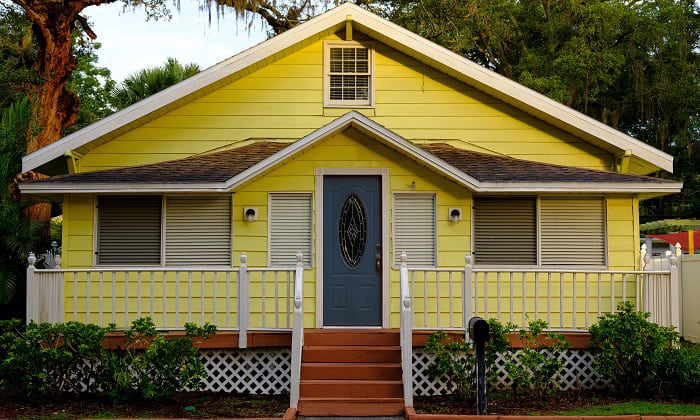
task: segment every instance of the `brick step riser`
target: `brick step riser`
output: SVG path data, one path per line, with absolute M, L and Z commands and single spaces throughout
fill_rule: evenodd
M 398 381 L 386 381 L 386 383 L 376 383 L 372 381 L 302 381 L 300 385 L 300 397 L 307 398 L 353 398 L 357 399 L 368 398 L 401 398 L 403 394 L 402 382 Z
M 348 363 L 303 363 L 301 369 L 301 380 L 328 380 L 332 379 L 339 380 L 347 379 L 358 380 L 402 380 L 402 370 L 400 364 L 370 364 Z
M 300 399 L 298 406 L 298 415 L 307 416 L 395 416 L 402 415 L 404 411 L 403 400 L 388 402 L 357 400 L 353 401 L 348 399 L 336 400 L 331 399 L 327 400 L 308 400 Z
M 390 350 L 384 349 L 367 349 L 359 350 L 339 351 L 334 348 L 315 347 L 313 348 L 305 348 L 303 351 L 302 362 L 307 363 L 400 363 L 401 359 L 400 349 L 394 349 Z
M 340 346 L 351 345 L 355 346 L 359 345 L 374 346 L 396 346 L 400 345 L 400 336 L 396 333 L 345 333 L 341 334 L 317 333 L 310 333 L 306 332 L 304 336 L 304 343 L 308 346 L 325 346 L 323 345 Z

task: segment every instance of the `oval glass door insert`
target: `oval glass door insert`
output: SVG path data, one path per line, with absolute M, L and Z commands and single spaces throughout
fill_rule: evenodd
M 339 229 L 339 244 L 343 258 L 349 267 L 356 267 L 360 261 L 364 253 L 367 237 L 367 226 L 366 213 L 359 197 L 353 193 L 346 200 L 340 212 Z

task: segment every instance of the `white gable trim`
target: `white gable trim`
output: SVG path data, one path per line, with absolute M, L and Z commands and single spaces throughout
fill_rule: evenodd
M 502 100 L 528 113 L 590 142 L 608 146 L 621 152 L 631 150 L 633 155 L 669 172 L 673 172 L 673 157 L 644 143 L 483 67 L 351 3 L 345 3 L 309 21 L 230 58 L 182 82 L 34 152 L 23 158 L 23 171 L 32 170 L 88 143 L 125 127 L 176 102 L 205 88 L 213 89 L 226 83 L 228 77 L 257 63 L 263 62 L 286 48 L 327 30 L 339 29 L 344 26 L 348 16 L 352 16 L 352 21 L 371 36 L 486 93 Z

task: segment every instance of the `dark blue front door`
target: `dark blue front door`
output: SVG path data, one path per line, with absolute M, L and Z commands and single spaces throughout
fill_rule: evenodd
M 382 305 L 381 280 L 382 267 L 381 254 L 381 180 L 379 176 L 325 176 L 324 181 L 323 248 L 323 292 L 324 312 L 323 317 L 325 326 L 381 326 Z

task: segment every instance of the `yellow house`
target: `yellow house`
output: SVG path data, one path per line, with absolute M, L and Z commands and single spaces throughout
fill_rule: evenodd
M 163 330 L 177 330 L 187 321 L 215 323 L 221 331 L 239 332 L 237 346 L 247 347 L 254 331 L 288 331 L 303 317 L 299 328 L 339 331 L 343 328 L 399 329 L 402 308 L 412 310 L 410 329 L 464 329 L 472 314 L 522 324 L 528 319 L 545 318 L 551 327 L 563 330 L 583 330 L 622 299 L 640 300 L 639 200 L 680 191 L 680 183 L 646 176 L 659 170 L 672 171 L 673 157 L 480 66 L 352 4 L 345 4 L 218 64 L 193 77 L 24 157 L 23 169 L 48 173 L 50 178 L 22 184 L 22 192 L 61 199 L 63 212 L 62 268 L 35 272 L 38 285 L 30 286 L 29 318 L 56 321 L 74 320 L 123 326 L 139 316 L 151 316 Z

